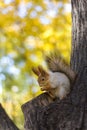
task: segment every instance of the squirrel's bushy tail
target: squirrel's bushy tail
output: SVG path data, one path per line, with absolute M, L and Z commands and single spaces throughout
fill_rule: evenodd
M 75 73 L 66 62 L 63 57 L 60 56 L 56 53 L 51 53 L 51 54 L 45 57 L 46 62 L 49 69 L 53 72 L 61 72 L 66 74 L 72 83 L 75 79 L 76 75 Z

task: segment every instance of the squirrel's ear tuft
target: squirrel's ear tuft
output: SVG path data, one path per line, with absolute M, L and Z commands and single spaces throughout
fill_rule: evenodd
M 38 77 L 40 74 L 40 70 L 39 72 L 38 68 L 33 67 L 32 70 Z
M 40 65 L 39 64 L 38 69 L 40 72 L 45 70 L 43 68 L 41 65 Z
M 47 75 L 49 74 L 44 70 L 42 66 L 38 66 L 38 69 L 41 74 L 42 75 L 44 76 Z

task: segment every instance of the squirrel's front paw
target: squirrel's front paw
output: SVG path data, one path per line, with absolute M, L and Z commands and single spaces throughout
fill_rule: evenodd
M 40 86 L 42 92 L 43 91 L 48 91 L 52 89 L 49 85 L 45 86 Z
M 46 89 L 42 87 L 41 86 L 41 91 L 45 91 Z

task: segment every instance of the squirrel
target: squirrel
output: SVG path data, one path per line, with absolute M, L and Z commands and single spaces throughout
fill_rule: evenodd
M 47 93 L 51 96 L 50 97 L 54 99 L 58 97 L 61 100 L 65 98 L 70 92 L 71 88 L 71 84 L 74 82 L 76 75 L 76 74 L 70 67 L 63 58 L 55 53 L 54 54 L 50 54 L 48 57 L 47 55 L 45 59 L 49 69 L 47 72 L 45 69 L 44 70 L 42 66 L 38 66 L 37 68 L 33 67 L 35 68 L 32 68 L 32 70 L 38 77 L 38 82 L 40 86 L 42 91 L 44 91 L 49 92 Z

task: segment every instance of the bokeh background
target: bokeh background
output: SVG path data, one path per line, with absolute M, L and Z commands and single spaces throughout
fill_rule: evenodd
M 0 0 L 0 101 L 8 114 L 10 117 L 20 129 L 21 130 L 23 130 L 24 120 L 23 114 L 21 110 L 21 105 L 30 100 L 41 93 L 40 89 L 36 80 L 36 78 L 31 69 L 33 66 L 42 65 L 45 67 L 46 65 L 44 61 L 44 54 L 45 54 L 56 49 L 60 50 L 61 55 L 67 60 L 68 64 L 70 60 L 71 44 L 71 8 L 70 1 L 68 0 Z

